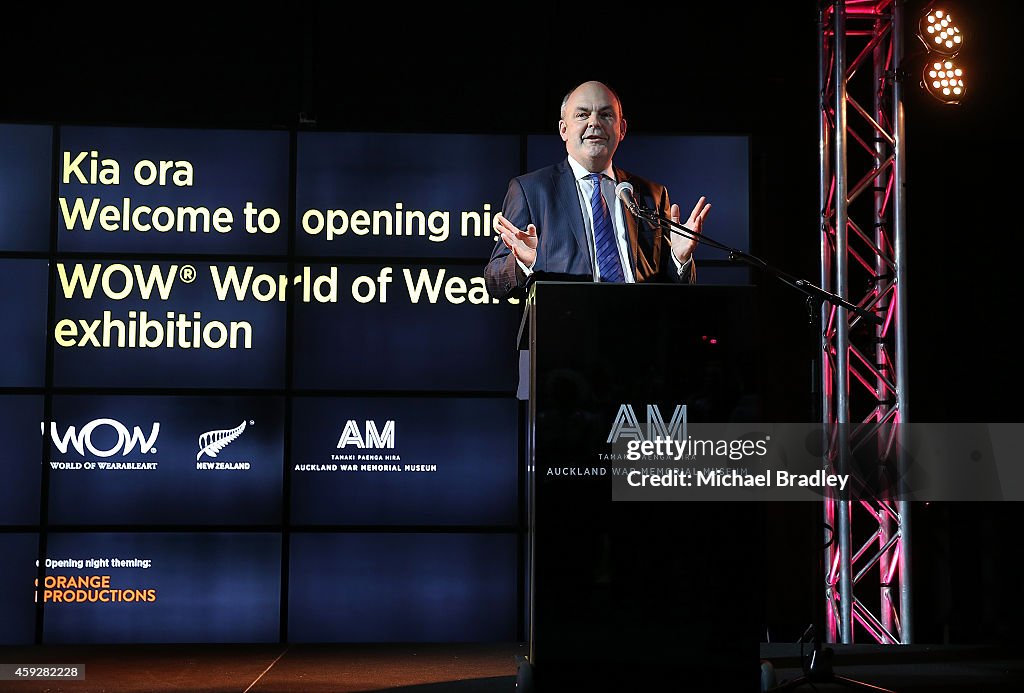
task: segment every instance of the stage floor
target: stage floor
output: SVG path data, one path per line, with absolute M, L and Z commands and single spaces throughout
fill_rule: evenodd
M 85 665 L 85 680 L 0 681 L 0 693 L 348 693 L 380 691 L 403 693 L 515 693 L 517 658 L 530 651 L 527 643 L 494 644 L 328 645 L 193 645 L 13 646 L 0 647 L 0 664 L 53 665 Z M 913 692 L 1024 691 L 1024 654 L 1015 647 L 911 645 L 907 646 L 833 645 L 832 678 L 803 680 L 799 644 L 760 643 L 760 658 L 770 663 L 778 685 L 803 681 L 792 690 L 820 692 L 846 690 Z M 691 681 L 713 682 L 684 687 L 693 691 L 715 691 L 713 672 L 691 672 Z M 750 691 L 759 691 L 757 666 L 751 661 Z
M 799 644 L 761 643 L 761 658 L 771 663 L 776 679 L 776 688 L 792 690 L 817 692 L 861 690 L 878 692 L 878 688 L 904 693 L 919 692 L 957 692 L 978 691 L 984 693 L 1009 691 L 1024 692 L 1024 652 L 1017 646 L 976 645 L 827 645 L 820 650 L 833 649 L 831 672 L 834 677 L 806 679 Z M 810 654 L 811 648 L 805 644 L 804 655 Z
M 515 693 L 516 656 L 529 652 L 526 644 L 322 645 L 173 645 L 0 647 L 0 664 L 85 665 L 85 680 L 0 681 L 2 693 L 350 693 L 386 690 L 411 693 Z

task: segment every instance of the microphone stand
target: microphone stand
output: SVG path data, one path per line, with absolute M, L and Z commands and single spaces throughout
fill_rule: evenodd
M 848 301 L 840 296 L 810 282 L 793 276 L 769 264 L 755 256 L 717 241 L 703 234 L 697 234 L 691 229 L 662 215 L 656 211 L 640 207 L 627 195 L 621 195 L 622 199 L 632 214 L 638 218 L 666 229 L 673 233 L 726 252 L 731 261 L 740 261 L 766 272 L 777 279 L 807 295 L 808 303 L 814 298 L 846 309 L 877 325 L 882 324 L 883 320 L 873 313 Z

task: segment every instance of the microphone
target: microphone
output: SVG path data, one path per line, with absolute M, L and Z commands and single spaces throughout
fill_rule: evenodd
M 626 180 L 617 184 L 615 190 L 616 196 L 620 198 L 627 208 L 637 219 L 646 221 L 677 235 L 692 239 L 695 239 L 694 231 L 688 227 L 673 221 L 652 210 L 640 208 L 635 198 L 633 185 Z M 707 239 L 712 246 L 732 251 L 732 249 Z
M 624 181 L 617 184 L 615 191 L 616 196 L 620 198 L 630 212 L 636 216 L 640 216 L 639 208 L 635 200 L 633 192 L 633 186 L 629 181 Z

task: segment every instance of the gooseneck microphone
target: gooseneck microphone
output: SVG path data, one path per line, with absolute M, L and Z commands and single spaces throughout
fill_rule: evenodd
M 616 195 L 633 215 L 639 219 L 645 220 L 663 228 L 670 233 L 672 233 L 696 240 L 698 235 L 690 228 L 666 218 L 652 210 L 640 208 L 634 195 L 634 187 L 629 181 L 622 181 L 616 185 L 615 191 Z M 705 236 L 701 236 L 701 240 L 706 241 L 706 244 L 729 252 L 735 250 L 727 246 L 720 244 Z
M 639 208 L 635 200 L 633 191 L 634 191 L 633 185 L 629 181 L 624 181 L 617 184 L 615 190 L 616 197 L 622 200 L 629 211 L 634 215 L 639 216 Z
M 622 181 L 616 185 L 615 191 L 616 195 L 633 215 L 639 219 L 642 219 L 664 228 L 669 232 L 696 240 L 697 237 L 692 229 L 672 221 L 651 210 L 640 208 L 634 195 L 634 187 L 629 181 Z M 717 243 L 713 240 L 702 236 L 702 240 L 707 240 L 707 244 L 731 252 L 733 249 Z

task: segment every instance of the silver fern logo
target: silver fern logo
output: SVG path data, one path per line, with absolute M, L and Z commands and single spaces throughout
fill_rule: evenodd
M 240 425 L 232 429 L 216 430 L 203 433 L 199 438 L 199 451 L 197 455 L 197 462 L 205 454 L 211 458 L 216 458 L 219 452 L 240 436 L 246 428 L 246 421 L 243 421 Z

